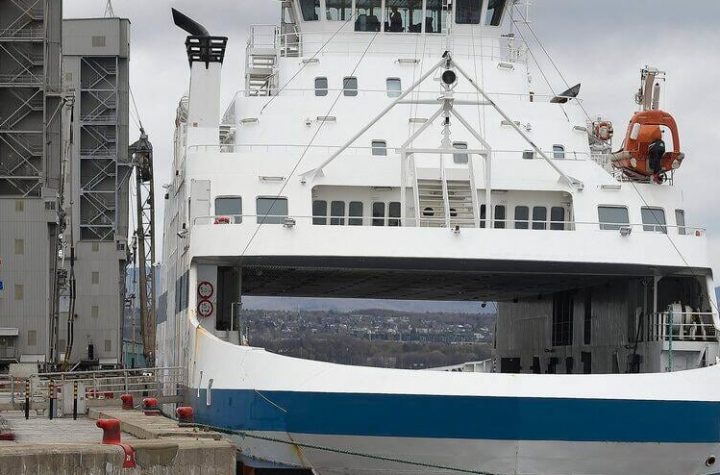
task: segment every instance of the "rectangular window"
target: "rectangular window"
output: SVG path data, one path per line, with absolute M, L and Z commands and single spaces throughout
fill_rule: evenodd
M 91 248 L 92 252 L 99 252 L 99 243 L 97 242 L 92 242 Z
M 381 30 L 382 13 L 381 0 L 356 0 L 355 31 L 372 32 L 377 32 Z
M 345 21 L 350 19 L 352 10 L 352 0 L 326 0 L 326 18 L 330 21 Z
M 281 197 L 258 197 L 256 201 L 256 206 L 257 222 L 261 224 L 282 224 L 284 220 L 288 215 L 288 202 L 287 198 Z
M 351 201 L 349 204 L 349 217 L 348 224 L 351 226 L 363 226 L 363 203 L 358 201 Z
M 95 271 L 94 270 L 91 274 L 91 284 L 95 285 L 99 284 L 99 272 Z
M 573 296 L 571 292 L 561 292 L 553 296 L 553 311 L 552 334 L 552 346 L 565 346 L 572 345 L 573 323 Z
M 583 337 L 583 343 L 590 346 L 592 337 L 592 296 L 590 291 L 588 290 L 585 296 L 584 305 L 584 314 Z
M 99 318 L 99 306 L 92 306 L 91 309 L 91 317 L 94 318 Z
M 573 374 L 574 364 L 574 359 L 571 357 L 566 357 L 566 374 Z
M 388 222 L 388 226 L 392 226 L 397 227 L 401 225 L 401 219 L 400 221 L 401 213 L 401 202 L 390 202 L 388 206 L 388 211 L 389 217 Z
M 598 206 L 598 213 L 601 230 L 619 230 L 621 227 L 629 224 L 629 218 L 628 209 L 624 207 L 612 206 Z
M 514 229 L 529 229 L 529 208 L 526 206 L 515 206 L 514 222 Z
M 679 235 L 685 235 L 686 233 L 685 211 L 681 209 L 676 209 L 675 211 L 676 223 Z
M 538 357 L 533 357 L 533 362 L 531 368 L 533 374 L 539 374 L 541 373 L 541 369 L 540 358 Z
M 373 226 L 385 226 L 385 202 L 374 202 L 372 205 L 372 214 L 373 218 L 372 223 Z
M 316 77 L 315 80 L 315 96 L 328 96 L 328 81 L 327 77 Z
M 35 330 L 28 330 L 27 335 L 27 345 L 30 346 L 36 346 L 37 344 L 37 331 Z
M 105 339 L 104 344 L 104 350 L 107 354 L 108 353 L 112 351 L 112 340 L 108 339 Z
M 565 207 L 551 207 L 551 217 L 550 230 L 565 230 Z
M 320 0 L 299 0 L 303 20 L 308 21 L 315 21 L 319 20 L 320 10 Z
M 385 31 L 392 32 L 420 32 L 422 23 L 422 1 L 418 0 L 396 0 L 386 1 Z
M 447 7 L 447 0 L 426 0 L 426 14 L 424 27 L 426 33 L 441 33 L 446 30 Z
M 22 239 L 15 239 L 14 244 L 14 251 L 15 255 L 24 255 L 25 251 L 24 244 L 24 240 Z
M 495 222 L 495 228 L 500 229 L 504 229 L 506 226 L 505 220 L 506 218 L 506 209 L 504 205 L 495 205 L 495 214 L 494 218 Z
M 534 151 L 530 150 L 525 150 L 524 152 L 523 150 L 522 157 L 524 159 L 534 159 L 535 153 Z
M 455 20 L 457 24 L 479 24 L 481 12 L 482 2 L 478 0 L 456 0 L 455 4 L 456 12 L 456 16 Z
M 22 284 L 15 284 L 14 287 L 14 298 L 16 301 L 20 301 L 24 300 L 24 285 Z
M 20 200 L 16 200 L 15 203 L 15 211 L 18 212 L 23 212 L 24 210 L 24 201 Z
M 553 158 L 556 159 L 564 159 L 565 157 L 565 149 L 563 145 L 559 145 L 555 144 L 557 145 L 553 145 Z
M 355 77 L 345 77 L 343 80 L 343 94 L 346 96 L 358 96 L 358 79 Z
M 387 145 L 386 141 L 382 140 L 373 140 L 371 143 L 372 156 L 387 156 Z
M 453 159 L 454 163 L 461 164 L 467 164 L 469 160 L 467 153 L 453 153 Z M 461 150 L 467 150 L 469 145 L 465 142 L 455 142 L 451 145 L 456 149 Z
M 345 225 L 345 201 L 331 201 L 331 214 L 330 225 Z
M 402 93 L 401 78 L 387 78 L 386 83 L 387 97 L 399 97 Z
M 312 205 L 313 223 L 315 225 L 327 225 L 327 201 L 321 200 L 315 200 Z
M 642 222 L 644 231 L 667 233 L 666 223 L 664 210 L 662 208 L 644 207 L 641 210 Z
M 532 225 L 532 229 L 537 230 L 546 230 L 547 212 L 547 207 L 533 207 L 533 215 L 532 217 L 533 221 Z
M 242 223 L 242 199 L 238 196 L 229 196 L 227 197 L 219 197 L 215 199 L 215 213 L 216 217 L 225 217 L 232 218 L 233 223 Z
M 507 0 L 489 0 L 487 10 L 485 21 L 485 25 L 495 26 L 499 26 L 501 22 L 503 14 Z
M 486 217 L 487 211 L 486 213 L 487 208 L 485 204 L 482 204 L 480 208 L 480 226 L 481 228 L 485 228 L 487 224 L 485 224 L 487 216 Z
M 592 372 L 592 353 L 590 352 L 582 352 L 581 355 L 581 360 L 583 367 L 583 374 L 591 374 Z

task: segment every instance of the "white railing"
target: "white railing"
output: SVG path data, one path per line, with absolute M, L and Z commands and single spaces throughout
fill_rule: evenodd
M 717 333 L 713 321 L 713 314 L 709 312 L 662 312 L 651 316 L 651 322 L 648 334 L 648 341 L 661 341 L 666 342 L 670 341 L 677 342 L 681 341 L 694 342 L 717 342 Z
M 331 219 L 342 220 L 341 226 L 349 226 L 349 220 L 361 219 L 363 224 L 358 226 L 373 226 L 373 220 L 383 219 L 383 223 L 393 219 L 399 223 L 402 218 L 394 216 L 374 217 L 370 215 L 352 216 L 347 215 L 341 216 L 323 215 L 307 216 L 295 215 L 289 216 L 267 215 L 251 215 L 247 214 L 237 215 L 220 215 L 198 216 L 193 219 L 192 224 L 200 226 L 215 225 L 239 225 L 274 224 L 289 227 L 312 225 L 330 225 Z M 643 231 L 649 226 L 660 227 L 656 225 L 638 224 L 624 224 L 596 222 L 541 220 L 494 219 L 494 228 L 527 232 L 552 231 L 558 232 L 587 231 L 610 233 L 630 234 L 637 232 L 664 234 L 658 231 Z M 447 227 L 445 217 L 422 216 L 418 217 L 409 217 L 404 217 L 405 227 Z M 690 237 L 703 237 L 706 232 L 704 228 L 687 226 L 661 225 L 668 230 L 672 230 L 671 234 Z M 457 224 L 462 228 L 487 228 L 487 220 L 484 216 L 479 218 L 479 227 L 473 218 L 465 218 L 451 217 L 453 229 Z M 602 225 L 614 229 L 601 229 Z M 389 227 L 403 227 L 399 225 Z

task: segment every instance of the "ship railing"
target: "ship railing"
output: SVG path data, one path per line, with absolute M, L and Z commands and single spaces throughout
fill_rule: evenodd
M 200 226 L 215 225 L 241 225 L 245 224 L 282 225 L 288 228 L 308 225 L 351 226 L 402 227 L 401 216 L 374 216 L 367 214 L 354 216 L 346 215 L 275 215 L 225 214 L 221 215 L 198 216 L 193 219 L 192 224 Z M 552 231 L 565 232 L 572 231 L 617 232 L 622 236 L 637 232 L 677 235 L 691 237 L 702 237 L 706 234 L 704 228 L 688 226 L 636 224 L 626 224 L 561 220 L 533 220 L 499 219 L 495 218 L 493 228 L 498 229 L 525 231 Z M 404 217 L 405 227 L 425 227 L 454 229 L 458 228 L 487 228 L 486 216 L 481 215 L 478 222 L 472 217 L 461 217 L 453 216 L 451 211 L 448 224 L 444 216 Z M 661 227 L 665 230 L 661 231 L 654 229 Z
M 364 53 L 368 45 L 363 39 L 372 37 L 362 32 L 352 31 L 352 26 L 347 27 L 351 31 L 327 32 L 298 32 L 282 33 L 276 25 L 252 25 L 248 44 L 258 42 L 258 37 L 267 37 L 267 30 L 277 27 L 274 47 L 280 49 L 283 44 L 302 44 L 302 55 L 309 56 L 315 52 L 352 55 Z M 514 45 L 499 45 L 490 38 L 475 34 L 461 34 L 456 32 L 452 34 L 455 54 L 470 54 L 475 57 L 512 63 L 526 63 L 527 55 L 517 38 Z M 379 32 L 377 39 L 387 38 L 392 41 L 375 41 L 371 51 L 373 55 L 398 55 L 407 60 L 409 52 L 416 52 L 410 56 L 423 56 L 416 48 L 417 33 Z M 438 57 L 444 52 L 446 35 L 439 33 L 425 33 L 427 39 L 437 38 L 442 50 L 438 49 Z M 283 56 L 297 56 L 297 51 L 289 50 Z
M 648 341 L 677 342 L 683 341 L 690 342 L 714 342 L 718 341 L 717 331 L 713 322 L 713 312 L 673 312 L 667 311 L 657 313 L 651 316 L 651 322 L 648 331 Z
M 255 153 L 286 152 L 301 154 L 308 152 L 320 154 L 332 154 L 342 147 L 339 146 L 296 144 L 249 144 L 192 145 L 188 147 L 188 153 L 203 152 L 236 153 Z M 509 159 L 540 160 L 539 156 L 531 150 L 492 150 L 493 158 Z M 591 154 L 581 151 L 565 151 L 561 154 L 548 150 L 543 152 L 555 160 L 591 160 Z M 368 156 L 377 155 L 378 147 L 366 146 L 350 146 L 343 151 L 343 155 L 363 155 Z M 382 157 L 400 156 L 400 149 L 390 147 L 382 150 L 386 154 Z M 463 151 L 458 148 L 458 153 L 464 155 L 473 155 Z M 449 163 L 447 168 L 452 168 L 453 164 Z
M 250 26 L 250 33 L 248 39 L 248 48 L 277 49 L 280 33 L 280 27 L 272 24 L 255 24 Z

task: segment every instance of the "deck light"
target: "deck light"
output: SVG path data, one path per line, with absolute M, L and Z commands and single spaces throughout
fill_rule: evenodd
M 283 219 L 283 226 L 288 229 L 289 229 L 293 228 L 296 224 L 296 220 L 293 218 L 287 217 Z
M 629 236 L 632 232 L 632 227 L 628 226 L 621 226 L 619 229 L 620 235 L 624 237 L 625 237 Z

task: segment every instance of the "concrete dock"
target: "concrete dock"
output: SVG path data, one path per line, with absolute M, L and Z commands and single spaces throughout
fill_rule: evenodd
M 236 448 L 219 433 L 197 430 L 191 427 L 179 427 L 176 421 L 162 416 L 146 416 L 141 411 L 116 408 L 91 408 L 87 417 L 50 419 L 33 414 L 26 421 L 22 412 L 6 412 L 1 414 L 17 439 L 13 441 L 0 441 L 0 475 L 73 475 L 77 474 L 102 475 L 114 474 L 131 475 L 227 475 L 236 473 Z M 122 442 L 126 447 L 101 444 L 102 432 L 95 424 L 97 418 L 119 419 L 122 432 Z M 135 468 L 123 468 L 128 452 L 133 454 Z

